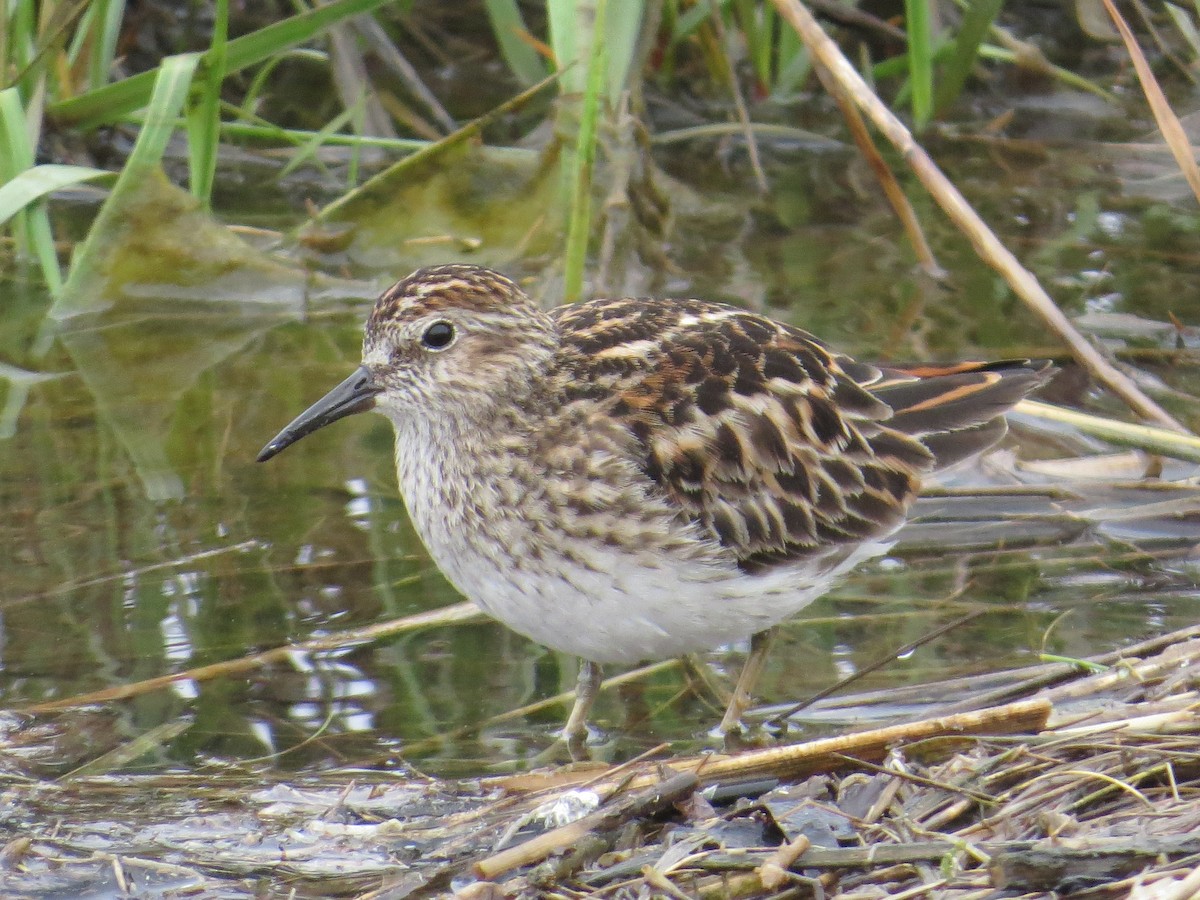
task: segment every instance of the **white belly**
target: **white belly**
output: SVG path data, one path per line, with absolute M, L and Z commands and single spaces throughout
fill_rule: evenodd
M 618 552 L 605 547 L 575 548 L 571 554 L 587 564 L 542 559 L 536 563 L 515 557 L 501 560 L 455 540 L 446 544 L 431 534 L 424 537 L 438 567 L 465 596 L 512 629 L 547 647 L 602 663 L 629 663 L 677 656 L 739 641 L 789 618 L 825 592 L 834 579 L 866 557 L 883 551 L 885 544 L 864 548 L 828 572 L 815 573 L 808 567 L 796 566 L 752 576 L 735 569 Z
M 541 644 L 594 661 L 627 663 L 676 656 L 744 638 L 787 615 L 761 596 L 732 601 L 727 594 L 737 585 L 736 576 L 699 567 L 693 562 L 681 567 L 668 560 L 650 560 L 592 549 L 587 566 L 566 563 L 543 568 L 477 568 L 469 554 L 438 561 L 441 568 L 461 592 L 507 626 Z

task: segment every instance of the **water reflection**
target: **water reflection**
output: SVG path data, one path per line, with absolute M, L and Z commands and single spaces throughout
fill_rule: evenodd
M 123 302 L 99 318 L 69 322 L 39 356 L 33 352 L 46 300 L 0 297 L 0 376 L 8 384 L 0 420 L 3 580 L 0 590 L 0 697 L 11 708 L 162 675 L 458 602 L 459 598 L 428 562 L 395 492 L 390 428 L 380 417 L 362 417 L 293 448 L 281 463 L 263 468 L 252 461 L 261 443 L 356 364 L 364 306 L 278 309 L 148 298 Z M 859 689 L 916 683 L 1028 663 L 1041 651 L 1079 657 L 1193 621 L 1200 594 L 1191 549 L 1200 519 L 1196 488 L 1184 484 L 1168 490 L 1022 466 L 1003 453 L 945 483 L 890 555 L 852 578 L 786 632 L 761 687 L 774 700 L 806 697 L 982 603 L 995 611 L 863 679 Z M 277 753 L 283 766 L 380 761 L 418 746 L 428 769 L 452 773 L 535 756 L 562 718 L 554 707 L 442 741 L 437 738 L 573 687 L 575 664 L 488 623 L 447 626 L 315 655 L 300 652 L 251 674 L 208 681 L 188 681 L 66 720 L 95 738 L 63 749 L 56 764 L 62 772 L 113 742 L 189 716 L 190 727 L 145 764 L 192 765 L 209 758 L 255 759 Z M 854 227 L 819 221 L 783 233 L 774 220 L 751 227 L 743 240 L 673 279 L 672 293 L 758 300 L 854 353 L 941 356 L 1035 352 L 1047 341 L 966 252 L 947 239 L 940 256 L 960 290 L 987 300 L 971 307 L 918 282 L 869 210 Z M 604 695 L 596 719 L 609 729 L 630 728 L 620 755 L 661 739 L 691 739 L 713 716 L 709 701 L 681 695 L 683 675 L 671 667 L 648 677 L 639 697 Z M 1022 458 L 1076 456 L 1110 449 L 1072 434 L 1021 429 L 1011 442 Z M 1075 258 L 1077 273 L 1100 267 L 1080 233 L 1061 230 L 1042 262 L 1056 268 Z M 818 729 L 900 710 L 881 705 L 847 714 L 814 711 L 806 727 Z M 1099 228 L 1104 240 L 1135 240 L 1137 225 L 1123 220 L 1120 232 Z M 736 647 L 706 657 L 719 669 L 736 667 Z M 1171 370 L 1173 388 L 1195 391 L 1195 376 Z M 1133 302 L 1127 267 L 1116 274 L 1125 304 Z M 1195 468 L 1171 464 L 1167 478 L 1185 478 Z M 1157 297 L 1145 305 L 1151 313 L 1169 304 Z M 1130 346 L 1147 339 L 1125 331 Z

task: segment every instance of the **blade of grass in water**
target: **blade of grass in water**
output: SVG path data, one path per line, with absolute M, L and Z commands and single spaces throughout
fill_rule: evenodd
M 980 48 L 1003 4 L 1003 0 L 973 0 L 966 8 L 954 44 L 954 51 L 941 69 L 937 86 L 935 107 L 938 112 L 943 111 L 955 102 L 962 90 L 971 71 L 979 57 Z
M 933 41 L 930 17 L 929 0 L 905 0 L 908 66 L 911 91 L 911 103 L 915 128 L 921 131 L 931 119 L 933 107 Z
M 361 98 L 355 105 L 342 111 L 320 130 L 313 133 L 309 140 L 298 148 L 276 178 L 283 179 L 309 159 L 314 159 L 317 151 L 333 135 L 353 120 L 356 114 L 361 117 L 363 109 L 363 103 Z M 357 149 L 362 145 L 360 140 L 349 144 L 353 148 Z
M 551 42 L 559 73 L 560 93 L 569 96 L 583 93 L 587 72 L 585 68 L 577 64 L 579 60 L 578 34 L 576 27 L 577 3 L 573 0 L 547 0 L 547 12 Z
M 327 133 L 328 125 L 320 131 L 288 129 L 265 122 L 237 122 L 223 121 L 220 126 L 222 134 L 231 137 L 261 140 L 272 143 L 283 141 L 299 146 L 316 139 L 319 145 L 338 146 L 347 146 L 359 148 L 381 148 L 409 154 L 424 149 L 431 145 L 429 141 L 406 138 L 391 138 L 335 132 Z M 511 152 L 523 154 L 529 152 L 521 149 L 512 149 Z M 494 152 L 502 152 L 511 148 L 495 147 Z M 134 116 L 133 121 L 141 121 L 140 117 Z M 180 120 L 178 126 L 183 128 L 184 122 Z
M 126 768 L 130 763 L 161 749 L 186 731 L 193 723 L 189 721 L 169 721 L 154 727 L 135 738 L 118 746 L 106 753 L 81 765 L 77 768 L 62 776 L 63 781 L 105 774 Z
M 93 16 L 93 40 L 89 48 L 89 87 L 95 89 L 107 84 L 111 75 L 126 5 L 124 0 L 96 0 L 91 5 Z
M 603 84 L 606 98 L 612 108 L 616 109 L 621 93 L 628 88 L 631 70 L 635 63 L 634 56 L 639 50 L 639 36 L 646 13 L 646 2 L 621 1 L 623 2 L 610 4 L 602 20 L 597 16 L 597 30 L 603 29 L 606 61 Z
M 0 53 L 0 61 L 12 67 L 0 70 L 4 75 L 4 83 L 21 86 L 25 98 L 32 96 L 35 81 L 39 80 L 47 66 L 47 60 L 56 55 L 63 41 L 66 32 L 87 6 L 87 0 L 74 0 L 74 2 L 55 4 L 16 3 L 16 13 L 3 33 L 5 44 Z M 40 21 L 35 21 L 34 10 L 39 10 Z
M 0 225 L 4 224 L 32 203 L 47 197 L 56 191 L 87 181 L 105 178 L 116 178 L 116 173 L 105 170 L 81 166 L 46 164 L 27 169 L 0 186 Z
M 484 4 L 494 33 L 502 54 L 510 70 L 523 85 L 530 85 L 541 79 L 546 74 L 546 64 L 528 42 L 520 36 L 528 30 L 515 0 L 485 0 Z
M 0 92 L 0 136 L 7 152 L 0 153 L 0 183 L 18 194 L 23 187 L 11 188 L 17 178 L 33 168 L 35 154 L 18 88 L 13 87 Z M 47 212 L 40 202 L 31 209 L 26 201 L 15 209 L 14 233 L 18 254 L 32 256 L 38 261 L 46 282 L 52 292 L 61 289 L 62 280 Z
M 591 222 L 591 190 L 601 105 L 606 98 L 614 110 L 626 85 L 640 43 L 638 37 L 645 14 L 645 3 L 606 4 L 605 0 L 552 0 L 548 4 L 551 43 L 562 73 L 562 94 L 556 120 L 557 132 L 563 137 L 562 184 L 568 227 L 564 256 L 564 301 L 575 301 L 581 296 Z
M 564 273 L 564 302 L 573 302 L 581 298 L 591 224 L 591 186 L 595 155 L 600 105 L 607 71 L 605 27 L 606 0 L 598 0 L 595 11 L 594 37 L 586 77 L 585 91 L 575 155 L 571 161 L 569 223 L 565 252 Z
M 0 413 L 0 440 L 9 440 L 16 435 L 18 421 L 33 387 L 42 382 L 64 377 L 66 373 L 51 373 L 31 371 L 0 362 L 0 379 L 7 381 L 7 395 Z
M 1192 53 L 1193 57 L 1200 57 L 1200 33 L 1189 14 L 1180 7 L 1168 2 L 1165 6 L 1167 12 L 1170 16 L 1178 31 L 1187 42 Z
M 1038 68 L 1048 76 L 1069 87 L 1088 92 L 1110 103 L 1117 104 L 1115 96 L 1096 83 L 1067 69 L 1042 60 Z M 908 60 L 901 55 L 874 63 L 863 75 L 873 83 L 896 77 L 901 77 L 907 73 Z M 978 56 L 982 59 L 1028 67 L 1029 63 L 1022 53 L 1011 48 L 985 43 L 979 48 Z M 944 63 L 954 51 L 954 45 L 947 41 L 935 48 L 932 59 L 934 63 Z M 905 99 L 909 96 L 910 86 L 906 84 L 901 92 Z M 990 30 L 994 33 L 999 30 L 993 26 Z
M 797 90 L 807 77 L 811 69 L 811 60 L 806 47 L 792 28 L 780 26 L 777 55 L 778 59 L 778 68 L 772 88 L 772 93 L 776 98 L 787 97 Z
M 309 60 L 321 66 L 329 65 L 329 54 L 310 48 L 295 48 L 277 54 L 266 61 L 255 72 L 240 104 L 240 117 L 249 118 L 253 116 L 253 111 L 259 108 L 259 101 L 265 86 L 280 64 L 298 60 Z
M 198 99 L 188 104 L 186 113 L 191 193 L 209 209 L 216 169 L 218 148 L 220 143 L 220 112 L 221 90 L 226 71 L 228 16 L 228 0 L 218 0 L 210 49 L 204 56 L 199 70 L 201 86 Z
M 759 84 L 766 86 L 770 81 L 770 69 L 773 45 L 774 10 L 769 7 L 764 7 L 750 0 L 737 0 L 735 7 L 737 14 L 736 20 L 744 36 L 749 58 Z
M 104 262 L 94 257 L 93 249 L 96 235 L 117 230 L 125 200 L 143 180 L 159 169 L 163 153 L 175 127 L 175 122 L 187 98 L 193 79 L 201 58 L 200 54 L 185 54 L 166 58 L 156 71 L 156 80 L 145 120 L 134 147 L 110 195 L 96 217 L 87 237 L 77 251 L 66 283 L 50 309 L 50 318 L 59 320 L 96 309 L 103 299 L 87 287 L 102 282 L 99 270 Z
M 690 37 L 705 24 L 711 14 L 713 0 L 706 2 L 698 2 L 689 6 L 676 20 L 671 36 L 672 44 Z M 716 6 L 723 11 L 733 0 L 717 0 Z

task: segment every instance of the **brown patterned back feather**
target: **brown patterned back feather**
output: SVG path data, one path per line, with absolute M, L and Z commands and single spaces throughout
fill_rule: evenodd
M 732 307 L 696 300 L 663 301 L 620 299 L 561 307 L 550 312 L 563 341 L 560 359 L 568 401 L 613 398 L 604 414 L 624 424 L 636 441 L 644 472 L 689 519 L 703 525 L 749 569 L 822 555 L 890 533 L 901 524 L 924 474 L 987 448 L 1004 434 L 1003 412 L 1046 378 L 1046 368 L 1019 362 L 883 370 L 832 352 L 809 333 Z

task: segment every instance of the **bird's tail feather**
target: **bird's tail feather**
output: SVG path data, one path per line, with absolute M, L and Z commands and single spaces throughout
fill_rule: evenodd
M 882 379 L 870 387 L 871 392 L 894 410 L 888 426 L 919 439 L 935 456 L 935 470 L 945 468 L 984 451 L 999 441 L 1008 430 L 1003 415 L 1014 405 L 1049 379 L 1056 369 L 1047 361 L 1009 360 L 1000 362 L 939 365 L 892 366 L 884 369 Z

